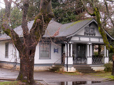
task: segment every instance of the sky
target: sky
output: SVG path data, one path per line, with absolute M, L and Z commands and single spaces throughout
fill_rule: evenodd
M 5 7 L 3 0 L 0 0 L 0 9 Z
M 0 0 L 0 9 L 3 8 L 5 8 L 4 1 L 2 0 Z M 104 1 L 102 0 L 98 0 L 102 2 Z M 113 0 L 113 1 L 114 1 L 114 0 Z

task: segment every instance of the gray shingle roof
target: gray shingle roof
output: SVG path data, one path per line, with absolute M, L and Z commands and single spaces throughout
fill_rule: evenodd
M 63 24 L 60 30 L 60 33 L 56 36 L 59 37 L 64 36 L 68 36 L 74 33 L 84 26 L 85 25 L 93 19 L 89 19 L 87 20 L 82 20 L 70 23 L 66 24 Z
M 42 37 L 65 37 L 70 35 L 76 32 L 77 31 L 92 20 L 93 19 L 89 19 L 85 20 L 82 20 L 70 23 L 65 24 L 61 24 L 53 20 L 51 20 L 45 32 L 45 35 Z M 17 34 L 21 37 L 23 36 L 23 33 L 22 28 L 23 27 L 19 26 L 14 29 Z M 4 34 L 0 36 L 0 40 L 4 40 L 9 39 L 11 38 L 5 34 Z M 30 30 L 32 26 L 34 21 L 30 21 L 29 23 L 28 21 L 28 26 L 29 30 Z

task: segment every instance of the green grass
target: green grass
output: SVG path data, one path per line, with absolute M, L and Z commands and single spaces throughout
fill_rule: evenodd
M 79 73 L 75 72 L 65 72 L 62 74 L 69 75 L 79 75 Z
M 100 77 L 105 78 L 109 78 L 111 76 L 111 72 L 97 72 L 95 73 L 91 73 L 87 75 L 90 75 Z
M 75 72 L 69 72 L 57 71 L 57 73 L 68 75 L 72 75 L 70 76 L 75 75 L 81 75 L 83 73 Z
M 114 78 L 114 77 L 111 76 L 111 72 L 98 72 L 94 73 L 82 74 L 78 72 L 62 72 L 62 74 L 69 75 L 89 75 L 98 77 L 105 78 L 109 79 Z
M 2 82 L 1 80 L 0 85 L 26 85 L 26 84 L 19 81 L 4 81 Z M 40 85 L 44 85 L 40 83 L 41 82 L 36 81 L 37 84 Z
M 5 82 L 0 82 L 0 85 L 17 85 L 21 84 L 17 81 L 3 81 Z

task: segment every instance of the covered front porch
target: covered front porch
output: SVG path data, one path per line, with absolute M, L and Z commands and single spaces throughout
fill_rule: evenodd
M 66 68 L 66 71 L 69 71 L 69 68 L 72 68 L 74 64 L 75 65 L 102 65 L 109 62 L 109 54 L 107 48 L 106 50 L 106 46 L 100 43 L 66 43 L 64 47 L 65 55 L 65 64 L 64 64 Z
M 106 46 L 101 44 L 96 44 L 92 43 L 94 44 L 90 43 L 85 44 L 83 43 L 67 43 L 69 44 L 65 44 L 65 50 L 66 48 L 65 53 L 66 58 L 65 56 L 66 60 L 68 55 L 68 59 L 71 59 L 72 57 L 72 61 L 69 62 L 71 62 L 75 65 L 76 64 L 101 64 L 108 63 L 108 58 L 109 54 L 107 48 L 106 50 Z M 68 53 L 67 51 L 68 49 Z

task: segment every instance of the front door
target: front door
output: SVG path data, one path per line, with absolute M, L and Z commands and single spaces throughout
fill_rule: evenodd
M 86 44 L 77 44 L 77 48 L 76 46 L 77 51 L 76 54 L 77 54 L 76 58 L 76 62 L 74 63 L 81 64 L 86 64 Z

